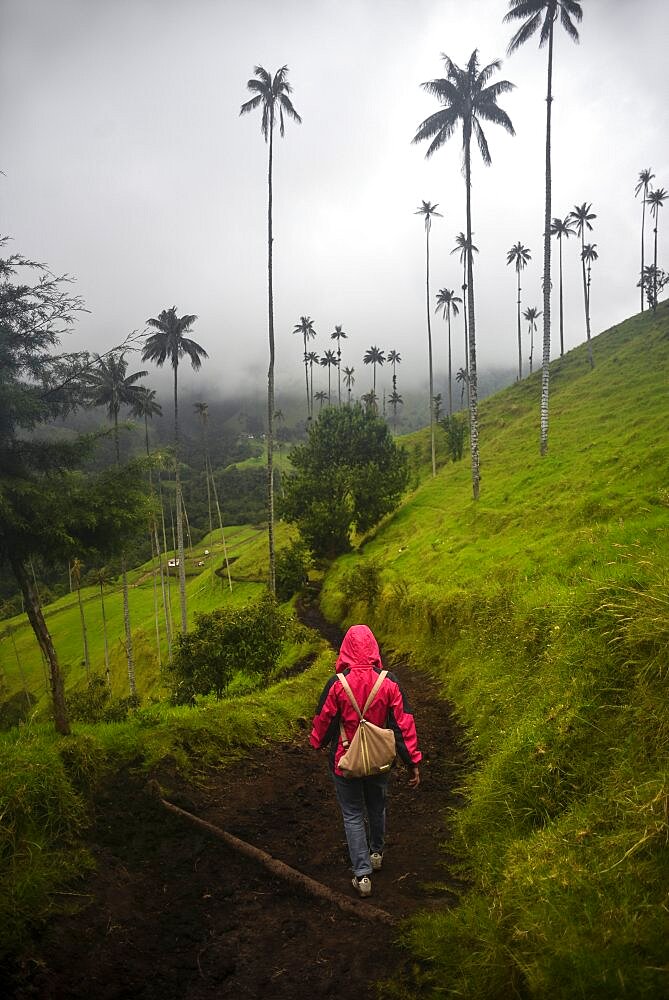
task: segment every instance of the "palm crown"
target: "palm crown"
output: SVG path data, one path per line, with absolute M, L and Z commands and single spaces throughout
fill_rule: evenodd
M 437 212 L 438 203 L 432 204 L 431 202 L 423 200 L 421 205 L 414 214 L 423 215 L 426 232 L 430 231 L 433 217 L 442 217 L 442 213 Z
M 551 235 L 557 236 L 560 240 L 564 237 L 567 238 L 575 234 L 572 217 L 569 215 L 562 219 L 558 217 L 554 217 L 551 223 L 550 229 Z
M 644 193 L 644 198 L 647 197 L 648 187 L 655 176 L 651 168 L 646 168 L 640 171 L 637 184 L 635 188 L 635 198 L 643 191 Z
M 105 406 L 110 419 L 117 419 L 121 406 L 125 405 L 134 408 L 139 405 L 147 389 L 136 384 L 142 378 L 146 377 L 148 371 L 140 371 L 127 375 L 128 364 L 125 355 L 113 353 L 105 357 L 95 355 L 97 367 L 89 372 L 87 378 L 91 403 L 96 406 Z
M 664 188 L 658 188 L 648 193 L 647 197 L 647 201 L 650 206 L 650 213 L 657 222 L 658 213 L 669 194 Z
M 462 299 L 455 295 L 454 290 L 450 290 L 446 288 L 442 288 L 437 292 L 436 299 L 436 307 L 435 312 L 442 311 L 445 318 L 451 312 L 456 317 L 459 311 L 456 303 L 462 303 Z
M 576 0 L 510 0 L 510 8 L 504 18 L 505 22 L 520 20 L 525 21 L 511 39 L 507 51 L 510 55 L 526 42 L 540 26 L 540 48 L 548 42 L 553 24 L 559 15 L 562 26 L 575 43 L 579 41 L 578 31 L 573 21 L 581 22 L 582 18 L 582 4 Z
M 208 357 L 207 351 L 196 342 L 184 336 L 191 328 L 197 319 L 196 315 L 189 314 L 179 317 L 175 305 L 169 309 L 161 311 L 157 318 L 147 319 L 147 325 L 157 331 L 148 336 L 142 354 L 142 360 L 152 360 L 161 368 L 168 358 L 174 370 L 178 367 L 180 359 L 185 356 L 189 358 L 192 368 L 196 371 L 200 369 L 203 359 Z
M 478 248 L 469 241 L 465 233 L 461 232 L 456 236 L 456 246 L 451 250 L 451 254 L 459 253 L 459 258 L 461 263 L 465 263 L 467 252 L 471 244 L 471 249 L 472 253 L 477 253 L 479 252 Z
M 253 97 L 242 105 L 240 109 L 240 116 L 249 113 L 262 105 L 261 130 L 264 137 L 267 142 L 278 111 L 279 130 L 282 137 L 285 133 L 284 114 L 299 124 L 303 120 L 294 108 L 289 95 L 293 90 L 287 80 L 288 67 L 284 65 L 273 76 L 260 65 L 254 67 L 255 78 L 249 79 L 247 85 L 248 90 L 254 93 Z
M 153 415 L 162 415 L 162 407 L 156 400 L 157 391 L 143 386 L 139 387 L 140 392 L 131 404 L 131 409 L 134 416 L 140 417 L 146 419 L 152 419 Z
M 529 249 L 525 247 L 518 241 L 507 253 L 507 265 L 514 264 L 517 272 L 521 271 L 531 259 L 531 253 Z
M 490 78 L 501 65 L 499 59 L 479 71 L 478 50 L 474 50 L 465 68 L 459 68 L 447 55 L 443 55 L 446 71 L 446 77 L 422 83 L 423 88 L 445 106 L 423 121 L 413 139 L 414 143 L 431 140 L 426 154 L 428 158 L 444 145 L 453 134 L 458 124 L 462 123 L 463 135 L 463 152 L 473 134 L 476 138 L 484 163 L 489 166 L 491 158 L 486 138 L 480 121 L 488 121 L 500 125 L 511 134 L 515 134 L 513 126 L 507 114 L 496 103 L 500 95 L 513 89 L 513 84 L 505 80 L 488 85 Z
M 591 220 L 597 218 L 596 214 L 591 212 L 592 204 L 584 202 L 580 205 L 576 205 L 569 216 L 575 226 L 577 233 L 581 238 L 586 230 L 592 230 Z
M 304 337 L 305 350 L 308 339 L 314 339 L 317 335 L 313 325 L 314 321 L 308 316 L 301 316 L 299 322 L 293 327 L 293 333 L 299 333 Z

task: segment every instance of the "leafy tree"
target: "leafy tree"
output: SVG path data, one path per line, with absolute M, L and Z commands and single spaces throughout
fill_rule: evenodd
M 652 168 L 646 168 L 640 171 L 637 184 L 635 188 L 635 198 L 642 192 L 642 216 L 641 239 L 641 261 L 640 274 L 643 279 L 645 264 L 645 211 L 651 182 L 655 176 L 652 172 Z M 638 283 L 641 287 L 641 311 L 644 312 L 644 297 L 643 280 Z
M 509 0 L 509 9 L 504 18 L 505 22 L 519 21 L 523 22 L 510 41 L 507 52 L 511 55 L 539 30 L 539 47 L 548 46 L 546 114 L 544 242 L 543 297 L 543 336 L 540 449 L 542 456 L 548 452 L 548 422 L 551 331 L 551 202 L 552 196 L 551 151 L 552 83 L 553 69 L 554 25 L 559 16 L 561 25 L 574 42 L 578 42 L 579 36 L 574 21 L 580 22 L 582 18 L 582 4 L 576 0 Z
M 436 210 L 438 206 L 423 200 L 421 205 L 415 214 L 423 215 L 426 238 L 426 306 L 428 341 L 429 386 L 430 432 L 432 471 L 432 475 L 436 476 L 435 438 L 434 429 L 435 423 L 433 385 L 433 362 L 430 311 L 430 294 L 429 237 L 433 217 L 443 217 Z
M 580 205 L 576 205 L 569 215 L 581 240 L 581 251 L 582 273 L 586 327 L 586 333 L 588 348 L 588 354 L 591 370 L 594 366 L 594 360 L 592 351 L 590 327 L 590 318 L 588 296 L 586 266 L 584 255 L 586 230 L 593 230 L 591 221 L 597 217 L 591 210 L 592 204 L 584 202 Z
M 311 397 L 309 391 L 308 364 L 308 357 L 307 344 L 310 339 L 315 339 L 317 334 L 314 328 L 312 318 L 308 316 L 301 316 L 299 322 L 293 327 L 293 333 L 297 333 L 303 336 L 305 374 L 307 401 L 307 416 L 308 420 L 312 416 Z
M 453 390 L 452 365 L 451 315 L 458 316 L 458 303 L 462 303 L 462 299 L 455 295 L 454 290 L 443 288 L 438 291 L 436 299 L 436 312 L 441 311 L 448 324 L 448 384 L 449 406 L 449 416 L 453 411 L 453 404 L 452 400 Z
M 564 354 L 564 337 L 563 314 L 563 266 L 562 243 L 563 238 L 568 238 L 576 232 L 572 227 L 572 221 L 570 216 L 566 216 L 563 220 L 558 217 L 554 217 L 551 224 L 551 235 L 557 236 L 559 248 L 559 312 L 560 334 L 560 352 L 561 358 Z
M 147 516 L 146 494 L 135 470 L 127 468 L 109 470 L 96 477 L 84 477 L 78 470 L 95 444 L 91 437 L 66 442 L 46 440 L 39 430 L 53 419 L 63 416 L 86 402 L 91 361 L 87 353 L 56 353 L 61 337 L 71 329 L 76 315 L 83 307 L 80 298 L 68 294 L 65 280 L 51 275 L 45 266 L 16 254 L 0 259 L 0 561 L 9 565 L 21 591 L 29 621 L 48 666 L 56 731 L 66 735 L 69 731 L 63 679 L 57 654 L 43 614 L 40 601 L 29 567 L 32 558 L 38 556 L 44 565 L 63 564 L 76 553 L 111 550 L 128 531 L 135 530 Z
M 445 430 L 447 441 L 447 452 L 453 463 L 454 462 L 461 460 L 464 453 L 464 446 L 466 435 L 466 422 L 462 413 L 445 416 L 440 422 L 440 426 Z
M 464 404 L 464 394 L 468 385 L 469 377 L 466 368 L 461 367 L 456 374 L 456 382 L 459 382 L 461 386 L 461 409 Z
M 376 396 L 376 367 L 384 365 L 385 359 L 384 352 L 374 345 L 365 352 L 363 359 L 364 364 L 373 364 L 373 391 Z
M 307 441 L 291 450 L 290 459 L 295 472 L 286 478 L 283 511 L 284 519 L 297 525 L 303 540 L 315 555 L 331 557 L 350 549 L 351 531 L 366 532 L 397 506 L 408 479 L 406 455 L 395 443 L 385 422 L 373 412 L 357 405 L 324 409 L 310 430 Z
M 655 279 L 653 294 L 653 311 L 656 310 L 658 297 L 657 286 L 657 276 L 658 272 L 657 259 L 657 239 L 659 210 L 668 196 L 669 193 L 663 188 L 658 188 L 650 192 L 647 199 L 650 205 L 650 211 L 654 221 L 654 259 L 653 263 Z
M 646 296 L 650 308 L 654 309 L 657 303 L 657 298 L 659 294 L 669 282 L 669 275 L 661 269 L 651 265 L 647 265 L 644 269 L 643 275 L 638 283 L 641 287 Z
M 337 341 L 337 359 L 338 381 L 338 402 L 341 406 L 341 339 L 347 339 L 347 335 L 343 330 L 341 325 L 335 325 L 334 331 L 330 338 Z
M 522 355 L 521 332 L 521 273 L 531 259 L 531 255 L 530 250 L 518 242 L 507 252 L 507 265 L 514 264 L 517 276 L 517 323 L 518 357 L 519 366 L 518 375 L 518 381 L 522 380 Z
M 523 316 L 528 323 L 528 331 L 530 338 L 530 344 L 529 367 L 530 375 L 533 371 L 533 360 L 534 334 L 537 329 L 537 325 L 536 321 L 542 313 L 534 307 L 529 307 L 523 312 Z
M 465 68 L 461 68 L 444 54 L 446 77 L 424 83 L 422 88 L 439 100 L 444 107 L 423 121 L 412 142 L 430 141 L 426 156 L 430 157 L 447 142 L 461 122 L 463 137 L 463 155 L 466 193 L 466 234 L 467 287 L 469 315 L 469 400 L 473 498 L 478 500 L 480 475 L 479 468 L 477 381 L 476 355 L 476 331 L 474 303 L 472 225 L 471 210 L 471 145 L 472 135 L 476 139 L 485 165 L 491 164 L 491 157 L 481 122 L 486 121 L 501 125 L 510 134 L 515 134 L 510 118 L 497 104 L 498 97 L 512 89 L 513 85 L 505 80 L 489 84 L 491 77 L 501 64 L 496 61 L 479 70 L 478 52 L 474 49 Z
M 274 511 L 274 483 L 273 460 L 274 425 L 274 374 L 275 352 L 273 290 L 273 253 L 272 182 L 274 128 L 278 124 L 280 136 L 285 134 L 285 116 L 299 124 L 302 120 L 296 111 L 289 96 L 293 89 L 287 80 L 288 68 L 285 64 L 273 76 L 258 64 L 254 68 L 255 78 L 247 80 L 247 88 L 255 95 L 240 107 L 240 116 L 261 108 L 261 132 L 268 146 L 268 207 L 267 211 L 268 227 L 268 326 L 269 348 L 268 387 L 268 423 L 267 446 L 268 459 L 267 476 L 268 506 L 269 585 L 271 594 L 275 594 Z
M 330 406 L 331 400 L 331 371 L 332 367 L 337 367 L 338 363 L 336 353 L 332 350 L 326 350 L 320 361 L 321 366 L 326 367 L 328 374 L 328 394 L 327 392 L 328 403 Z
M 177 637 L 177 647 L 170 670 L 172 677 L 172 698 L 178 704 L 190 703 L 197 695 L 205 695 L 214 692 L 219 699 L 223 696 L 234 674 L 240 671 L 267 680 L 275 667 L 290 628 L 289 619 L 269 594 L 258 602 L 239 609 L 219 609 L 209 613 L 196 615 L 195 627 Z
M 176 305 L 169 309 L 161 311 L 158 316 L 147 320 L 147 325 L 156 331 L 148 335 L 142 353 L 142 359 L 152 361 L 161 367 L 168 361 L 173 368 L 174 436 L 175 461 L 177 552 L 179 563 L 179 578 L 181 625 L 182 632 L 187 630 L 187 609 L 185 583 L 185 558 L 183 529 L 184 511 L 180 472 L 180 438 L 178 400 L 178 367 L 182 358 L 187 357 L 194 371 L 199 371 L 203 359 L 208 357 L 206 350 L 195 341 L 185 336 L 191 329 L 197 319 L 196 315 L 188 314 L 178 317 Z
M 348 396 L 348 403 L 350 406 L 351 400 L 351 391 L 354 384 L 355 380 L 354 374 L 355 370 L 353 367 L 345 367 L 344 372 L 344 376 L 345 386 L 347 390 Z

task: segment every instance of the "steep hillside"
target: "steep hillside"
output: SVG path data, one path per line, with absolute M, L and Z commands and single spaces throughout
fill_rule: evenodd
M 669 654 L 669 440 L 669 306 L 665 301 L 655 314 L 634 317 L 594 339 L 594 371 L 582 346 L 551 367 L 549 455 L 539 457 L 539 373 L 500 393 L 481 405 L 481 500 L 472 502 L 468 461 L 442 466 L 358 552 L 340 560 L 326 579 L 323 602 L 328 616 L 348 622 L 367 619 L 389 646 L 413 658 L 434 676 L 457 705 L 470 734 L 475 769 L 467 788 L 468 806 L 452 820 L 472 886 L 457 909 L 415 920 L 407 940 L 421 962 L 409 983 L 387 988 L 395 996 L 521 997 L 656 997 L 666 989 L 666 906 L 669 787 L 666 667 Z

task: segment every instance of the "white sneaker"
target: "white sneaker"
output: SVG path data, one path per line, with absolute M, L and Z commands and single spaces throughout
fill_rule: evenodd
M 360 878 L 354 876 L 352 880 L 352 884 L 361 897 L 367 897 L 371 895 L 372 889 L 372 884 L 370 879 L 367 875 Z
M 376 871 L 381 870 L 383 861 L 383 854 L 376 852 L 371 854 L 370 858 L 373 870 Z

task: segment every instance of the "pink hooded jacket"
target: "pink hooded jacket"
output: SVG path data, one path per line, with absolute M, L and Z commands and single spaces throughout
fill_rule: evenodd
M 313 722 L 310 743 L 315 749 L 331 745 L 331 765 L 335 774 L 342 775 L 337 765 L 344 751 L 341 741 L 339 725 L 341 718 L 348 740 L 352 739 L 358 724 L 358 717 L 337 675 L 344 672 L 358 704 L 362 708 L 383 667 L 378 644 L 371 630 L 365 625 L 354 625 L 346 632 L 336 663 L 336 673 L 325 685 Z M 388 673 L 365 717 L 374 724 L 391 728 L 395 733 L 398 754 L 407 765 L 420 763 L 421 758 L 414 719 L 398 681 L 393 674 Z

